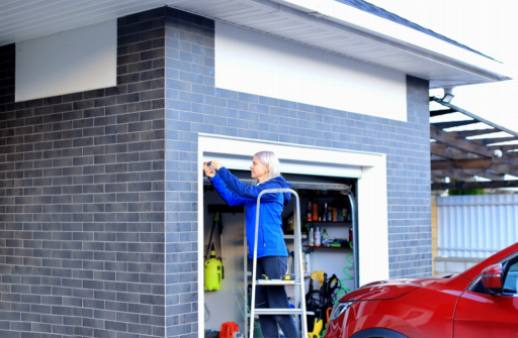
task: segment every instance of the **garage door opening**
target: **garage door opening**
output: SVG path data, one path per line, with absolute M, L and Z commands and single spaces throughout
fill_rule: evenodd
M 353 178 L 341 178 L 303 175 L 283 174 L 300 196 L 301 224 L 303 236 L 303 262 L 305 273 L 305 290 L 314 301 L 307 304 L 309 312 L 325 311 L 325 305 L 320 300 L 320 292 L 324 287 L 318 279 L 325 277 L 326 282 L 331 280 L 340 282 L 333 293 L 334 297 L 338 299 L 346 293 L 355 288 L 358 277 L 357 261 L 355 261 L 353 233 L 357 233 L 357 229 L 353 229 L 353 211 L 347 194 L 357 195 L 357 180 Z M 247 332 L 247 316 L 251 292 L 247 288 L 251 279 L 246 246 L 244 209 L 240 207 L 231 207 L 226 205 L 205 178 L 203 204 L 205 212 L 204 241 L 206 251 L 211 238 L 217 254 L 221 259 L 224 267 L 224 278 L 218 291 L 204 293 L 205 338 L 219 330 L 221 324 L 228 321 L 237 322 L 242 332 Z M 289 252 L 288 269 L 293 274 L 294 206 L 294 198 L 283 211 L 282 226 Z M 250 172 L 233 170 L 234 174 L 244 180 L 253 181 L 249 179 Z M 290 304 L 297 308 L 292 287 L 286 287 Z M 314 319 L 309 315 L 308 321 L 310 329 Z
M 388 250 L 387 185 L 387 171 L 386 156 L 382 154 L 316 147 L 294 144 L 237 138 L 216 135 L 200 134 L 198 138 L 198 165 L 200 169 L 204 161 L 217 160 L 233 172 L 249 179 L 251 158 L 254 153 L 264 150 L 274 151 L 279 158 L 283 175 L 291 181 L 301 197 L 301 219 L 307 218 L 308 203 L 314 200 L 320 211 L 321 204 L 324 212 L 317 212 L 324 214 L 326 199 L 331 217 L 336 213 L 335 219 L 340 219 L 340 205 L 331 205 L 349 188 L 357 202 L 358 226 L 356 230 L 352 253 L 357 255 L 353 271 L 359 285 L 389 277 Z M 218 315 L 227 314 L 223 317 L 243 324 L 247 312 L 244 308 L 246 292 L 242 287 L 223 289 L 214 293 L 205 293 L 204 288 L 204 265 L 207 240 L 215 211 L 224 207 L 216 192 L 204 184 L 203 172 L 199 170 L 198 183 L 198 336 L 203 338 L 207 329 L 216 327 Z M 223 253 L 225 264 L 225 283 L 232 280 L 235 285 L 243 285 L 246 254 L 244 239 L 244 215 L 242 210 L 227 209 L 221 215 L 221 221 L 224 225 L 220 238 L 215 240 L 217 250 L 221 247 L 226 248 Z M 348 231 L 346 226 L 333 229 L 329 226 L 315 225 L 314 230 L 319 227 L 321 238 L 324 227 L 328 238 L 346 238 L 347 233 L 336 234 L 335 231 Z M 316 249 L 309 255 L 332 255 L 337 248 L 331 247 L 341 245 L 338 239 L 328 248 Z M 345 275 L 344 265 L 341 261 L 338 265 L 337 275 Z M 230 305 L 231 311 L 221 311 L 218 305 Z M 317 259 L 312 267 L 310 262 L 310 270 L 315 270 L 319 265 L 321 260 Z M 323 206 L 317 198 L 322 198 Z M 227 261 L 230 256 L 234 261 Z

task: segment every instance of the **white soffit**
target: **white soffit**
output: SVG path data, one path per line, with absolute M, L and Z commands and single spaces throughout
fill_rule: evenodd
M 242 6 L 237 12 L 224 8 L 219 12 L 215 7 L 214 18 L 262 31 L 341 54 L 363 61 L 379 65 L 421 78 L 429 80 L 432 88 L 503 80 L 508 78 L 502 64 L 495 61 L 402 25 L 332 0 L 256 0 L 243 2 L 248 6 Z M 174 2 L 177 7 L 203 15 L 210 16 L 211 6 L 217 7 L 218 0 L 212 1 L 208 4 L 201 4 L 205 1 L 178 0 Z
M 67 0 L 3 0 L 0 15 L 0 45 L 39 37 L 70 29 L 88 25 L 166 5 L 214 19 L 262 31 L 365 61 L 403 72 L 410 75 L 429 80 L 431 88 L 466 84 L 490 82 L 508 79 L 507 73 L 500 63 L 415 30 L 333 0 L 133 0 L 96 0 L 71 2 Z

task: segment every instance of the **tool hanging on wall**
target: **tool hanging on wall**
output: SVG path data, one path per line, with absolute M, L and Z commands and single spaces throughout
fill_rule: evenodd
M 213 242 L 213 235 L 216 228 L 218 228 L 218 234 L 221 235 L 222 229 L 222 224 L 221 213 L 217 212 L 213 214 L 213 219 L 209 239 L 205 256 L 204 273 L 204 287 L 205 291 L 216 291 L 220 290 L 222 281 L 224 278 L 224 268 L 222 258 L 217 256 L 215 246 Z

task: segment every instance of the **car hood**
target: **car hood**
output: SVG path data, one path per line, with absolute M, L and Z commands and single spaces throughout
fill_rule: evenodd
M 428 287 L 441 280 L 437 278 L 427 278 L 425 279 L 401 279 L 386 281 L 380 281 L 367 284 L 356 290 L 349 293 L 342 298 L 342 301 L 353 301 L 376 300 L 383 300 L 397 298 L 423 287 Z

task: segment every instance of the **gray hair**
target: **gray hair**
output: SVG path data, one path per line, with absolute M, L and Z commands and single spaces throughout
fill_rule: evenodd
M 277 157 L 274 152 L 270 151 L 261 151 L 256 153 L 253 157 L 255 158 L 268 169 L 268 178 L 270 179 L 281 175 L 280 170 L 280 166 L 279 161 Z

